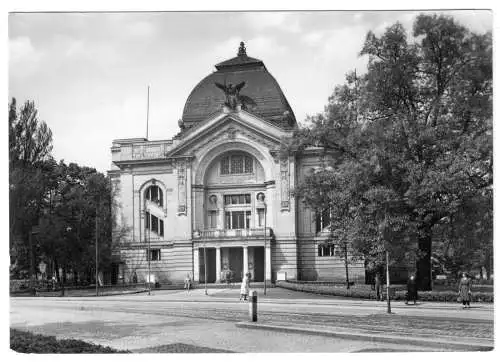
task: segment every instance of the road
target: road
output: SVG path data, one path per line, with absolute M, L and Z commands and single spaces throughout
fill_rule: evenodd
M 220 290 L 210 289 L 207 297 L 201 289 L 188 293 L 181 291 L 154 291 L 151 296 L 140 294 L 104 297 L 68 298 L 11 298 L 11 327 L 64 338 L 75 338 L 119 349 L 135 350 L 177 343 L 182 343 L 237 352 L 352 352 L 382 350 L 391 351 L 428 351 L 464 349 L 447 345 L 446 341 L 470 341 L 483 345 L 493 345 L 493 305 L 476 305 L 471 310 L 462 310 L 455 304 L 422 303 L 417 306 L 406 306 L 402 303 L 392 303 L 392 315 L 386 315 L 386 303 L 317 296 L 272 288 L 265 297 L 259 290 L 259 324 L 283 327 L 285 331 L 245 329 L 237 326 L 237 322 L 248 321 L 248 303 L 239 302 L 236 290 Z M 347 334 L 351 332 L 386 336 L 388 340 L 375 342 L 365 339 L 317 335 L 313 333 L 289 333 L 286 328 L 299 326 L 322 331 L 331 330 Z M 444 342 L 441 346 L 411 343 L 410 339 L 426 338 L 435 340 L 438 336 Z M 402 338 L 409 337 L 409 343 L 404 343 L 390 338 Z

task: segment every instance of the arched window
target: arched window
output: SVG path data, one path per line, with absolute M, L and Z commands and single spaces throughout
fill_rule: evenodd
M 160 206 L 163 207 L 163 192 L 160 188 L 160 187 L 156 185 L 152 185 L 146 189 L 145 196 L 146 200 L 148 200 L 155 203 Z
M 236 174 L 253 173 L 253 159 L 251 156 L 243 154 L 234 154 L 226 156 L 221 159 L 220 169 L 220 173 L 223 175 L 232 174 Z

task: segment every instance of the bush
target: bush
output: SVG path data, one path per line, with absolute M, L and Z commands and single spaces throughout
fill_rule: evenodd
M 66 339 L 58 340 L 52 336 L 46 336 L 29 332 L 21 331 L 14 329 L 10 329 L 10 348 L 16 352 L 25 353 L 130 353 L 127 351 L 119 351 L 111 348 L 93 344 L 78 340 L 72 339 Z
M 361 299 L 376 299 L 376 292 L 372 290 L 370 285 L 356 285 L 347 290 L 344 285 L 330 283 L 329 285 L 325 284 L 311 283 L 305 282 L 277 281 L 275 285 L 287 289 L 310 293 L 328 295 L 346 297 Z M 423 301 L 448 302 L 457 302 L 458 294 L 455 290 L 446 290 L 442 291 L 418 291 L 418 300 Z M 494 292 L 472 292 L 472 302 L 479 302 L 494 303 Z M 395 292 L 390 297 L 394 300 L 406 300 L 406 286 L 402 285 L 395 285 L 390 288 Z M 383 287 L 383 292 L 384 300 L 386 297 L 386 289 Z

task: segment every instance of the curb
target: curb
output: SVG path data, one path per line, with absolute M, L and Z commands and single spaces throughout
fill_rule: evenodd
M 362 340 L 374 342 L 402 343 L 412 345 L 427 347 L 444 348 L 448 349 L 451 347 L 460 348 L 466 350 L 471 350 L 490 351 L 494 349 L 493 343 L 491 344 L 465 342 L 465 343 L 447 340 L 436 341 L 431 339 L 410 337 L 376 335 L 358 332 L 348 332 L 328 330 L 320 330 L 312 328 L 274 325 L 251 322 L 237 322 L 236 327 L 241 328 L 267 330 L 278 332 L 293 333 L 332 337 L 354 340 Z

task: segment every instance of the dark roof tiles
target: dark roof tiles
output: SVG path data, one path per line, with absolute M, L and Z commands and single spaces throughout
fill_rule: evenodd
M 241 89 L 240 94 L 251 98 L 256 104 L 252 106 L 247 106 L 247 111 L 275 124 L 283 128 L 293 128 L 297 126 L 294 114 L 279 85 L 275 79 L 267 70 L 262 61 L 247 56 L 242 42 L 237 57 L 227 60 L 216 65 L 217 71 L 209 75 L 199 82 L 188 97 L 184 109 L 182 118 L 186 126 L 190 127 L 203 120 L 209 115 L 221 109 L 225 99 L 224 92 L 215 86 L 215 82 L 235 85 L 245 81 L 245 86 Z

